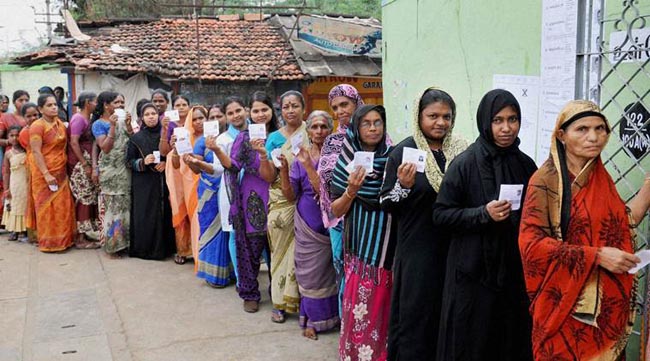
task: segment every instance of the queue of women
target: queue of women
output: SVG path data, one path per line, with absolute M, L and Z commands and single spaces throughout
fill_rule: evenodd
M 14 94 L 15 114 L 4 113 L 0 128 L 4 148 L 5 228 L 17 234 L 29 231 L 43 253 L 101 246 L 110 257 L 173 258 L 179 265 L 193 259 L 195 274 L 217 289 L 235 283 L 245 312 L 258 312 L 261 295 L 258 279 L 262 260 L 269 266 L 272 321 L 281 323 L 295 313 L 306 338 L 317 339 L 319 333 L 340 328 L 340 360 L 620 360 L 633 325 L 634 275 L 627 272 L 641 261 L 634 254 L 634 229 L 650 208 L 650 178 L 646 178 L 637 195 L 625 205 L 600 158 L 611 131 L 607 118 L 594 103 L 579 100 L 568 103 L 558 116 L 549 157 L 540 168 L 518 148 L 522 112 L 513 94 L 499 89 L 488 92 L 479 103 L 476 118 L 479 137 L 470 145 L 455 132 L 456 105 L 449 93 L 430 87 L 416 100 L 412 117 L 413 134 L 395 146 L 386 131 L 387 118 L 383 106 L 365 104 L 354 87 L 342 83 L 331 90 L 328 100 L 338 126 L 326 111 L 317 110 L 306 116 L 303 95 L 291 90 L 280 97 L 282 121 L 278 121 L 269 95 L 255 91 L 248 102 L 234 96 L 208 109 L 181 95 L 170 101 L 162 90 L 139 102 L 135 117 L 123 111 L 125 98 L 116 92 L 82 93 L 76 104 L 79 110 L 67 126 L 58 118 L 56 97 L 44 93 L 34 105 L 25 91 Z M 502 185 L 519 187 L 522 200 L 498 200 Z M 206 135 L 208 124 L 219 124 L 219 135 Z M 171 106 L 180 116 L 175 122 L 166 111 Z

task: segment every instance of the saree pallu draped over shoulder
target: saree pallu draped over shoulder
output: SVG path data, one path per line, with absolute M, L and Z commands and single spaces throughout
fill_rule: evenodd
M 287 201 L 282 192 L 279 175 L 269 189 L 269 201 L 268 224 L 269 245 L 271 253 L 271 292 L 274 309 L 296 314 L 299 310 L 300 298 L 298 283 L 296 279 L 294 258 L 295 246 L 294 216 L 296 209 L 295 203 Z M 293 162 L 294 156 L 291 150 L 291 142 L 288 138 L 280 150 L 287 160 L 290 167 Z M 308 138 L 305 125 L 304 124 L 295 131 L 294 136 L 303 132 L 303 146 L 308 146 Z
M 547 356 L 586 360 L 617 360 L 624 351 L 633 323 L 633 292 L 634 276 L 627 274 L 614 274 L 598 266 L 597 257 L 599 247 L 615 247 L 629 253 L 634 252 L 626 209 L 600 159 L 592 164 L 589 176 L 577 178 L 573 187 L 575 191 L 571 206 L 571 219 L 566 236 L 562 240 L 557 238 L 556 228 L 550 221 L 554 212 L 548 212 L 548 205 L 557 194 L 553 192 L 555 169 L 549 160 L 531 180 L 522 220 L 520 240 L 527 290 L 531 298 L 531 311 L 533 319 L 533 350 L 536 360 Z
M 628 210 L 617 191 L 599 156 L 589 161 L 575 178 L 570 174 L 565 162 L 564 147 L 557 138 L 558 130 L 564 124 L 582 116 L 600 116 L 608 123 L 596 105 L 587 101 L 571 101 L 560 113 L 551 149 L 551 156 L 531 178 L 524 205 L 519 241 L 527 291 L 530 297 L 533 322 L 532 342 L 535 359 L 562 360 L 619 360 L 623 355 L 634 321 L 634 276 L 626 273 L 615 274 L 598 265 L 598 252 L 601 247 L 613 247 L 628 253 L 634 253 L 634 242 Z
M 38 226 L 38 240 L 39 250 L 46 252 L 55 252 L 64 250 L 72 246 L 76 225 L 74 210 L 74 205 L 66 170 L 66 147 L 67 141 L 64 123 L 57 119 L 50 123 L 43 119 L 39 119 L 30 126 L 30 141 L 38 140 L 42 142 L 41 152 L 48 170 L 56 180 L 58 187 L 57 191 L 51 191 L 43 175 L 34 161 L 30 162 L 31 184 L 31 193 Z

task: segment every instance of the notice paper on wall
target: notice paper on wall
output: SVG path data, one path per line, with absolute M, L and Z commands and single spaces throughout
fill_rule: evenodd
M 493 89 L 504 89 L 510 91 L 515 97 L 520 105 L 521 113 L 519 137 L 520 141 L 519 149 L 533 159 L 536 159 L 537 145 L 537 134 L 539 111 L 540 87 L 540 78 L 537 76 L 505 75 L 495 74 L 493 77 Z

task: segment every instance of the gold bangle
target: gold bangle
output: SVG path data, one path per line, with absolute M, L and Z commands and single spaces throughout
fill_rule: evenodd
M 344 192 L 344 195 L 350 199 L 350 200 L 354 200 L 355 196 L 356 196 L 356 193 L 354 197 L 350 195 L 347 188 L 346 188 Z

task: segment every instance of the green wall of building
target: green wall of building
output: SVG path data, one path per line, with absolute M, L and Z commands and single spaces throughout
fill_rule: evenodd
M 458 113 L 455 130 L 471 141 L 478 135 L 475 123 L 476 108 L 482 96 L 492 88 L 493 74 L 540 75 L 541 3 L 528 1 L 395 0 L 384 3 L 382 15 L 384 56 L 383 67 L 384 103 L 387 109 L 388 129 L 394 139 L 399 140 L 411 135 L 411 109 L 415 100 L 427 87 L 436 86 L 448 91 L 456 101 Z

